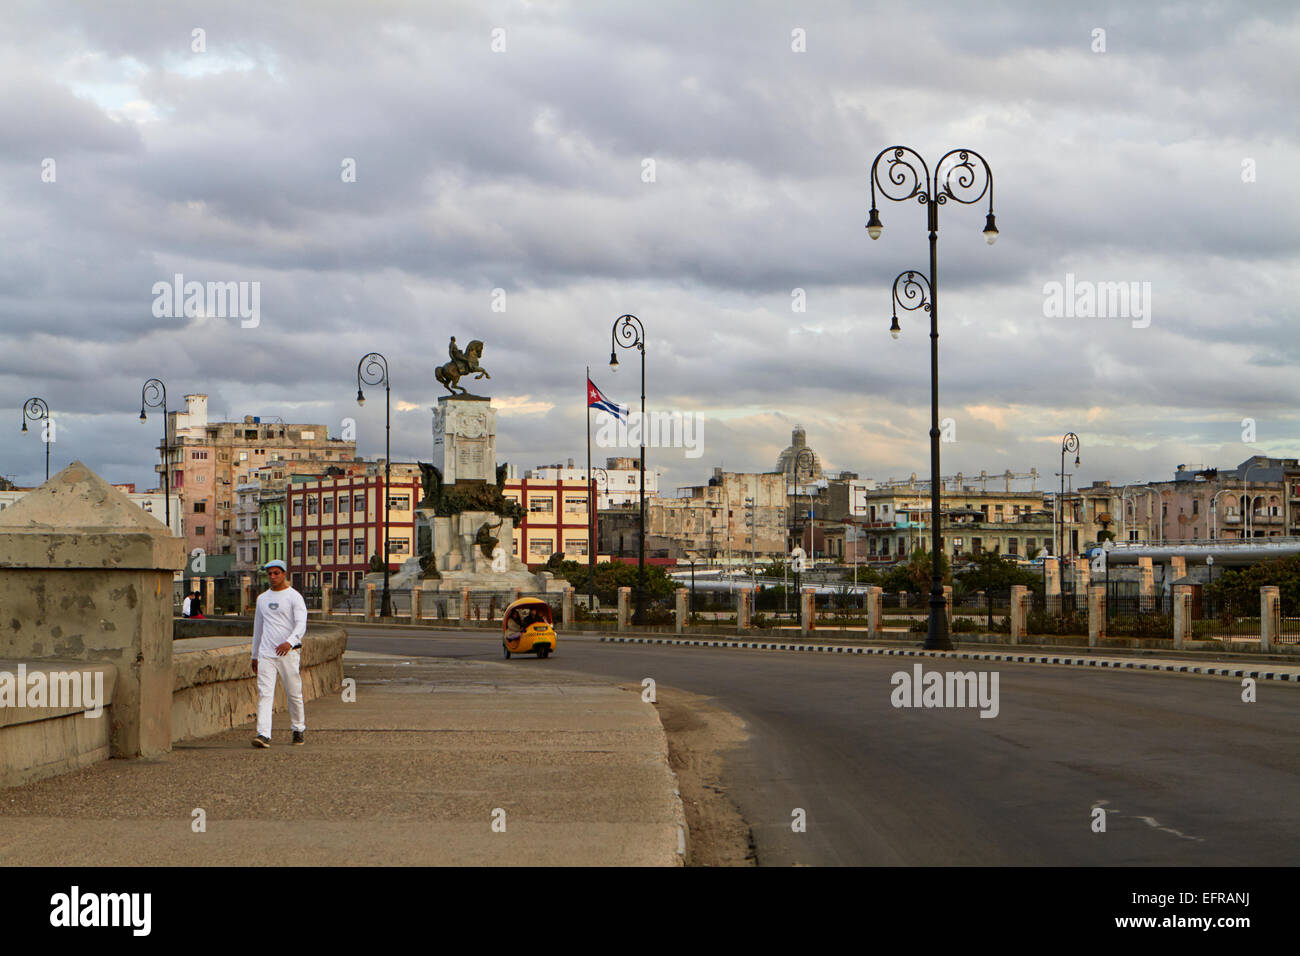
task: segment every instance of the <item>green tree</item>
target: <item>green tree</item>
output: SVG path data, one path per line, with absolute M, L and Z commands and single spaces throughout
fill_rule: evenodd
M 880 575 L 880 585 L 887 591 L 908 591 L 921 594 L 929 593 L 932 571 L 930 553 L 919 548 L 913 551 L 908 562 L 895 565 Z M 951 585 L 952 578 L 946 555 L 941 553 L 939 557 L 939 567 L 943 582 Z

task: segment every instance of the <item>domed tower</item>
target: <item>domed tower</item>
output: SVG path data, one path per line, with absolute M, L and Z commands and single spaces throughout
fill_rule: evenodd
M 796 425 L 792 432 L 791 445 L 780 453 L 774 470 L 785 475 L 788 481 L 805 481 L 823 477 L 819 456 L 807 446 L 805 429 L 800 425 Z M 798 461 L 798 475 L 794 473 Z M 803 453 L 806 449 L 808 453 Z

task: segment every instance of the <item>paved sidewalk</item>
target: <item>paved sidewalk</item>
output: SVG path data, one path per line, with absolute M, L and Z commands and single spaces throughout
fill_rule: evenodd
M 356 702 L 344 703 L 339 694 L 307 703 L 307 745 L 291 747 L 286 713 L 276 713 L 272 749 L 251 748 L 252 726 L 181 744 L 162 760 L 107 760 L 81 771 L 0 791 L 0 865 L 679 865 L 684 819 L 658 714 L 635 693 L 528 658 L 502 664 L 425 658 L 417 660 L 347 652 L 344 675 L 356 680 Z M 192 831 L 195 808 L 206 813 L 206 833 Z

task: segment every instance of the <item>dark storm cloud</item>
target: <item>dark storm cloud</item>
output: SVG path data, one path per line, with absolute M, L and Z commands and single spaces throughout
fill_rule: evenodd
M 395 455 L 427 457 L 434 366 L 445 360 L 446 336 L 484 339 L 499 401 L 502 456 L 523 467 L 578 456 L 583 446 L 582 365 L 625 403 L 636 395 L 632 356 L 617 377 L 605 369 L 609 323 L 626 310 L 646 319 L 652 405 L 706 412 L 705 459 L 652 451 L 668 486 L 702 480 L 710 465 L 768 469 L 797 421 L 829 463 L 879 477 L 925 469 L 929 344 L 923 316 L 905 313 L 901 341 L 888 339 L 889 284 L 901 270 L 927 267 L 923 207 L 882 202 L 883 238 L 865 238 L 869 160 L 887 144 L 917 145 L 932 162 L 945 147 L 973 146 L 994 164 L 1000 240 L 991 250 L 982 241 L 983 209 L 950 204 L 941 210 L 942 401 L 964 437 L 944 450 L 945 472 L 1049 468 L 1054 434 L 1089 428 L 1089 467 L 1165 474 L 1171 456 L 1230 455 L 1242 415 L 1269 417 L 1273 436 L 1294 437 L 1295 288 L 1299 190 L 1293 182 L 1296 14 L 1288 5 L 948 4 L 916 9 L 895 4 L 315 4 L 292 8 L 237 1 L 220 5 L 45 4 L 8 11 L 0 113 L 9 134 L 0 149 L 0 406 L 43 392 L 68 419 L 58 446 L 121 480 L 144 480 L 152 440 L 134 420 L 140 381 L 160 373 L 173 393 L 207 392 L 215 416 L 274 415 L 329 424 L 356 417 L 363 453 L 382 451 L 380 419 L 353 404 L 356 359 L 379 348 L 393 364 Z M 1047 319 L 1042 287 L 1070 273 L 1083 280 L 1151 282 L 1155 319 L 1143 330 L 1122 319 Z M 178 273 L 197 281 L 260 281 L 262 322 L 154 317 L 152 286 Z M 4 441 L 0 471 L 38 478 L 39 444 Z M 58 183 L 40 182 L 42 158 L 58 160 Z M 191 30 L 206 30 L 207 53 L 191 53 Z M 506 29 L 507 53 L 488 48 L 495 27 Z M 1107 30 L 1107 53 L 1089 49 L 1095 27 Z M 357 182 L 340 181 L 343 159 L 356 159 Z M 492 289 L 506 289 L 507 311 L 491 311 Z M 806 30 L 807 53 L 791 51 L 793 29 Z M 792 312 L 792 289 L 807 295 L 807 311 Z M 1257 182 L 1242 183 L 1244 160 L 1256 162 Z M 655 183 L 641 181 L 645 159 L 656 162 Z

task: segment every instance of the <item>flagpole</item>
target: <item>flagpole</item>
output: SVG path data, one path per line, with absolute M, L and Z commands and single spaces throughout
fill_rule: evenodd
M 587 427 L 587 460 L 586 477 L 589 519 L 589 564 L 588 613 L 594 613 L 594 584 L 596 553 L 596 509 L 592 494 L 593 485 L 591 469 L 590 400 L 590 370 L 589 365 L 586 369 L 586 380 L 584 384 L 584 398 L 586 405 Z

